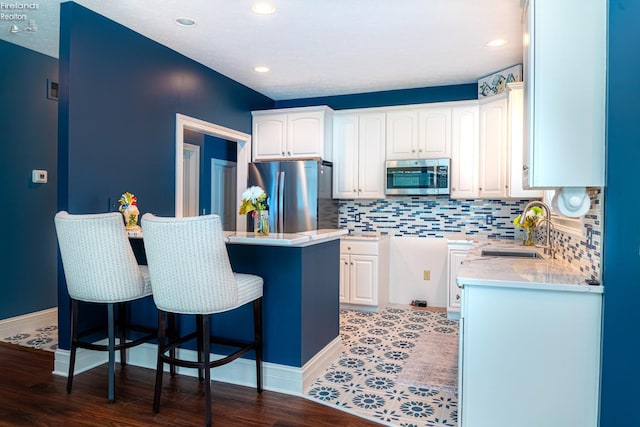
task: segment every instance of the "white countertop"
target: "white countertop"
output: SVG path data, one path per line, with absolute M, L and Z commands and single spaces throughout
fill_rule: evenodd
M 332 240 L 339 239 L 342 235 L 347 234 L 348 230 L 332 229 L 322 229 L 318 230 L 294 233 L 271 233 L 267 236 L 257 236 L 252 232 L 243 232 L 225 231 L 225 239 L 228 243 L 237 244 L 264 245 L 269 246 L 289 246 L 298 247 L 307 246 Z
M 542 248 L 535 248 L 544 258 L 529 258 L 486 256 L 481 255 L 482 248 L 488 247 L 495 248 L 533 248 L 523 246 L 518 242 L 503 240 L 485 240 L 475 242 L 463 262 L 455 279 L 459 286 L 492 286 L 531 289 L 584 292 L 603 293 L 603 286 L 599 285 L 595 286 L 586 284 L 587 276 L 563 260 L 553 259 L 549 256 L 543 254 Z
M 256 236 L 254 232 L 224 231 L 225 242 L 233 244 L 243 244 L 272 246 L 287 246 L 298 247 L 307 246 L 332 240 L 338 239 L 343 235 L 348 233 L 348 230 L 334 229 L 322 229 L 318 230 L 294 233 L 271 233 L 267 236 Z M 134 239 L 143 239 L 143 231 L 127 231 L 128 237 Z
M 360 240 L 377 241 L 383 239 L 388 239 L 389 237 L 388 233 L 366 232 L 353 232 L 351 233 L 345 233 L 342 237 L 343 240 Z

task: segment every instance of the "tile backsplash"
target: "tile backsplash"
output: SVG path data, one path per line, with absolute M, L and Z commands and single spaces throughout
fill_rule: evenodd
M 345 228 L 352 232 L 386 232 L 394 236 L 433 237 L 442 238 L 485 238 L 522 239 L 522 231 L 511 223 L 520 213 L 529 200 L 454 200 L 446 196 L 394 196 L 386 199 L 368 200 L 340 200 L 339 215 L 340 228 Z M 558 257 L 563 258 L 592 278 L 600 278 L 600 268 L 602 217 L 602 189 L 590 189 L 591 208 L 583 220 L 584 228 L 580 234 L 558 230 L 555 230 L 553 235 Z

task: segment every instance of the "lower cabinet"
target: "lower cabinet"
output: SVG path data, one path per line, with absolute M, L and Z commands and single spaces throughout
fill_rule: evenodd
M 598 427 L 602 309 L 602 293 L 519 288 L 523 284 L 503 282 L 498 286 L 465 284 L 463 289 L 459 355 L 458 422 L 459 427 L 568 427 Z
M 461 289 L 457 286 L 456 279 L 457 273 L 472 244 L 472 241 L 450 241 L 448 247 L 448 270 L 447 293 L 447 317 L 450 319 L 460 319 L 461 301 Z
M 340 304 L 347 305 L 377 307 L 385 305 L 388 300 L 388 282 L 389 272 L 388 267 L 389 251 L 389 239 L 385 236 L 378 238 L 353 238 L 345 237 L 341 240 L 340 259 Z

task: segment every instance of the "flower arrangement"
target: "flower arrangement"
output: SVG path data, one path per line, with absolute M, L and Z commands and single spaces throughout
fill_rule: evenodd
M 526 246 L 533 246 L 533 241 L 535 228 L 538 226 L 541 221 L 545 217 L 543 209 L 537 206 L 532 206 L 524 215 L 523 219 L 521 214 L 514 218 L 513 223 L 515 226 L 523 228 L 525 233 L 524 244 Z
M 137 206 L 137 198 L 133 194 L 129 192 L 125 192 L 119 200 L 120 208 L 119 206 L 119 211 L 123 214 L 125 222 L 125 228 L 128 230 L 138 230 L 139 226 L 137 225 L 139 213 Z
M 242 197 L 242 203 L 240 208 L 239 213 L 243 215 L 252 212 L 252 216 L 256 217 L 258 211 L 267 210 L 266 199 L 266 194 L 262 188 L 258 186 L 252 186 L 243 192 Z
M 258 186 L 252 186 L 243 192 L 242 197 L 242 204 L 238 213 L 243 214 L 251 213 L 254 220 L 254 231 L 257 236 L 265 236 L 269 235 L 269 220 L 267 208 L 267 198 L 266 194 L 262 188 Z

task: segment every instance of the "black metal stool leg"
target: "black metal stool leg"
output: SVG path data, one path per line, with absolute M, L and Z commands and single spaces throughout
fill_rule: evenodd
M 256 366 L 256 386 L 258 393 L 262 393 L 262 359 L 263 355 L 262 352 L 263 348 L 262 341 L 262 298 L 254 300 L 253 305 L 254 327 L 255 354 Z
M 115 323 L 114 304 L 112 303 L 107 304 L 108 318 L 108 389 L 108 402 L 111 403 L 115 402 Z
M 119 345 L 126 343 L 126 303 L 122 302 L 118 304 L 119 326 Z M 120 362 L 121 366 L 126 366 L 126 349 L 121 347 L 120 352 Z
M 71 299 L 71 341 L 70 352 L 69 367 L 67 383 L 67 393 L 70 393 L 72 389 L 73 378 L 74 374 L 76 356 L 78 335 L 78 301 Z
M 165 350 L 165 313 L 161 310 L 158 309 L 158 343 L 157 358 L 156 375 L 154 395 L 153 410 L 154 414 L 159 412 L 163 375 L 163 367 L 164 363 L 162 357 Z
M 211 425 L 211 414 L 212 410 L 211 408 L 212 404 L 211 399 L 210 356 L 210 332 L 209 315 L 202 315 L 202 326 L 201 330 L 202 334 L 203 351 L 202 351 L 204 371 L 205 391 L 204 401 L 205 407 L 205 426 L 210 427 Z

